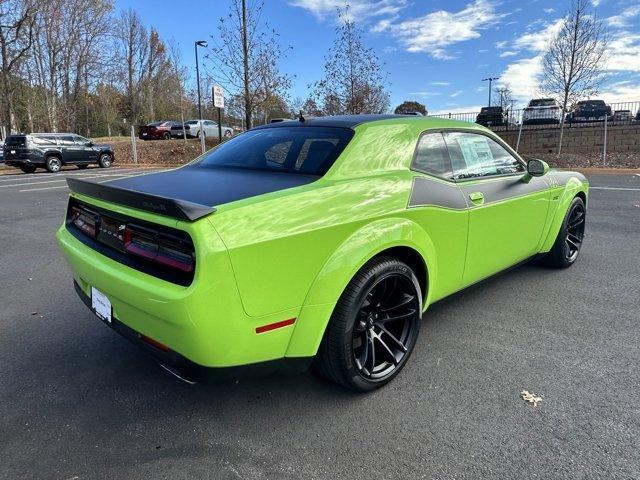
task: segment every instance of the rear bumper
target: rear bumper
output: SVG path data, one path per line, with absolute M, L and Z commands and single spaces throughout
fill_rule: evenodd
M 173 284 L 129 267 L 97 252 L 73 236 L 64 225 L 57 231 L 57 242 L 71 269 L 74 280 L 85 297 L 89 297 L 92 286 L 104 293 L 110 300 L 115 318 L 126 327 L 169 347 L 176 357 L 164 360 L 173 364 L 181 358 L 202 367 L 232 367 L 265 362 L 285 357 L 293 329 L 293 325 L 264 333 L 257 333 L 255 328 L 299 316 L 300 307 L 258 317 L 247 316 L 242 306 L 228 252 L 208 221 L 204 220 L 186 225 L 196 245 L 196 257 L 198 261 L 193 282 L 187 287 Z M 148 216 L 141 211 L 140 218 Z
M 284 358 L 252 364 L 232 367 L 205 367 L 194 362 L 182 355 L 172 350 L 165 351 L 144 341 L 140 333 L 114 317 L 111 324 L 103 323 L 119 334 L 150 355 L 164 367 L 172 373 L 185 380 L 192 382 L 198 382 L 216 380 L 224 380 L 262 376 L 278 372 L 290 374 L 301 373 L 307 370 L 313 361 L 313 357 Z M 91 309 L 91 299 L 74 280 L 75 291 L 86 306 Z
M 4 162 L 6 166 L 20 167 L 23 166 L 34 166 L 32 167 L 43 165 L 45 165 L 41 162 L 37 162 L 33 161 L 30 159 L 21 159 L 9 158 L 5 158 Z

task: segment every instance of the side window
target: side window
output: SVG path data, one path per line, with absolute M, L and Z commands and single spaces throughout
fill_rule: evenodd
M 448 179 L 453 179 L 453 174 L 450 159 L 444 139 L 441 133 L 429 133 L 421 136 L 418 142 L 415 156 L 412 163 L 412 169 L 425 173 Z
M 444 136 L 453 168 L 453 178 L 459 179 L 473 178 L 516 173 L 525 171 L 524 165 L 498 143 L 485 135 L 457 132 L 446 132 Z
M 63 136 L 59 137 L 59 143 L 64 146 L 67 146 L 74 145 L 73 137 L 71 136 Z
M 80 145 L 84 146 L 88 141 L 87 139 L 78 135 L 74 135 L 73 138 L 74 141 L 76 145 Z
M 212 126 L 217 125 L 212 121 L 207 120 L 202 123 L 206 126 Z

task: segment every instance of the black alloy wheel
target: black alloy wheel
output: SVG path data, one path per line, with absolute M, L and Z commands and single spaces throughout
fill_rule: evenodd
M 584 238 L 585 224 L 585 210 L 583 202 L 573 204 L 569 212 L 564 243 L 565 247 L 565 257 L 567 261 L 573 263 L 578 255 Z
M 422 289 L 414 272 L 408 265 L 396 258 L 385 256 L 378 256 L 366 263 L 351 280 L 344 290 L 335 307 L 317 353 L 314 364 L 317 371 L 328 379 L 354 391 L 365 392 L 381 387 L 390 381 L 400 372 L 407 362 L 415 345 L 419 333 L 422 309 Z
M 383 378 L 391 374 L 400 364 L 407 353 L 409 344 L 414 337 L 414 330 L 416 326 L 415 318 L 419 315 L 420 303 L 413 284 L 407 277 L 395 274 L 391 274 L 382 278 L 372 286 L 362 302 L 353 332 L 352 341 L 352 348 L 355 364 L 362 377 L 373 380 Z

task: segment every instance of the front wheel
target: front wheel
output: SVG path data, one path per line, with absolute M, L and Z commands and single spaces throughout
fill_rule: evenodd
M 419 332 L 422 307 L 422 295 L 418 281 L 413 271 L 403 262 L 391 257 L 379 257 L 367 263 L 350 282 L 338 301 L 323 337 L 315 363 L 316 369 L 325 377 L 347 388 L 361 392 L 371 391 L 384 385 L 394 378 L 405 365 L 414 347 Z
M 62 166 L 62 163 L 59 157 L 54 156 L 50 156 L 48 157 L 47 157 L 45 162 L 46 168 L 50 173 L 55 173 L 59 172 Z
M 100 157 L 99 162 L 99 166 L 102 168 L 106 168 L 110 167 L 112 162 L 111 160 L 111 156 L 108 154 L 102 154 Z
M 560 268 L 566 268 L 572 265 L 577 260 L 584 238 L 585 230 L 586 208 L 583 200 L 579 197 L 575 197 L 571 203 L 565 217 L 555 242 L 552 248 L 544 258 L 544 262 L 548 265 Z

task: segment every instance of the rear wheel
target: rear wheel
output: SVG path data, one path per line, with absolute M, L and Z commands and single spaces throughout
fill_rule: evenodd
M 584 238 L 585 229 L 586 209 L 584 202 L 580 197 L 575 197 L 571 203 L 552 249 L 549 252 L 544 258 L 545 263 L 551 266 L 562 268 L 570 267 L 577 260 Z
M 422 305 L 419 283 L 413 271 L 403 262 L 391 257 L 379 257 L 366 264 L 351 281 L 338 301 L 320 346 L 315 362 L 316 369 L 325 377 L 343 386 L 356 391 L 364 392 L 379 388 L 394 378 L 404 366 L 412 351 L 419 333 Z
M 33 173 L 36 171 L 36 167 L 34 166 L 22 165 L 18 168 L 24 173 Z
M 62 163 L 59 157 L 55 156 L 50 156 L 46 158 L 45 165 L 47 170 L 51 173 L 55 173 L 59 172 L 62 166 Z
M 102 168 L 107 168 L 111 166 L 111 164 L 112 160 L 110 155 L 105 153 L 101 155 L 99 161 L 99 166 Z
M 166 140 L 170 140 L 171 138 L 171 134 L 169 132 L 165 132 L 163 135 L 163 139 Z

